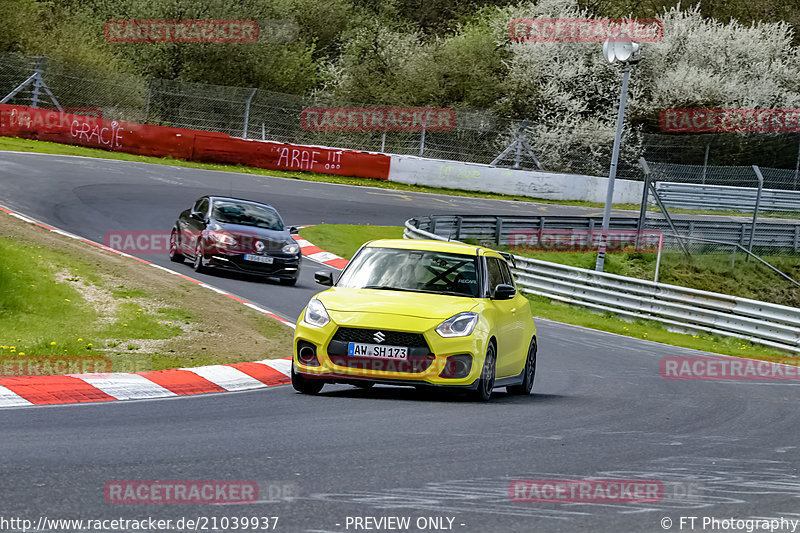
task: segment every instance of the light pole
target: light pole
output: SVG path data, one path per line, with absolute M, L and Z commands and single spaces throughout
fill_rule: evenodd
M 609 173 L 608 185 L 602 225 L 602 234 L 595 267 L 595 271 L 603 271 L 606 248 L 606 242 L 608 234 L 613 197 L 614 185 L 617 170 L 624 117 L 630 74 L 633 65 L 641 59 L 641 46 L 637 43 L 633 42 L 628 39 L 619 39 L 613 40 L 609 39 L 603 43 L 603 55 L 612 63 L 619 61 L 623 63 L 623 76 L 619 108 L 617 117 L 616 130 Z

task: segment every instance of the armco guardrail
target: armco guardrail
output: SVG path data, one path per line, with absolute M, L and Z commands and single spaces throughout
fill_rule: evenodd
M 601 229 L 603 217 L 557 216 L 491 216 L 469 215 L 432 215 L 413 219 L 420 229 L 455 240 L 474 239 L 499 245 L 509 244 L 509 235 L 520 230 L 561 229 Z M 691 220 L 672 218 L 678 235 L 698 237 L 731 244 L 748 245 L 752 226 L 750 222 L 715 220 Z M 800 224 L 788 222 L 758 222 L 754 242 L 754 247 L 800 251 Z M 638 222 L 638 217 L 613 217 L 610 222 L 610 230 L 636 230 Z M 644 228 L 661 230 L 668 234 L 669 227 L 665 219 L 648 217 Z M 664 241 L 669 243 L 674 239 L 667 234 Z
M 757 188 L 737 187 L 668 182 L 657 182 L 656 188 L 663 203 L 668 207 L 693 209 L 752 211 L 755 207 L 757 192 Z M 800 212 L 800 191 L 768 189 L 763 189 L 759 206 L 759 210 L 764 211 L 789 212 Z
M 514 271 L 519 287 L 529 293 L 599 311 L 607 311 L 632 319 L 640 318 L 659 322 L 670 330 L 691 333 L 707 333 L 738 337 L 758 344 L 800 354 L 800 309 L 775 304 L 611 274 L 517 256 Z M 451 240 L 446 236 L 422 229 L 419 219 L 410 219 L 405 223 L 404 238 Z

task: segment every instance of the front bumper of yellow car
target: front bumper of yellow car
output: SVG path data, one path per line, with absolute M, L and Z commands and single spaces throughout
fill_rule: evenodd
M 295 372 L 307 379 L 321 379 L 327 382 L 351 383 L 362 381 L 403 385 L 473 389 L 477 387 L 487 349 L 488 325 L 481 319 L 469 336 L 444 338 L 434 330 L 443 320 L 375 313 L 350 313 L 330 312 L 330 322 L 324 326 L 318 327 L 306 323 L 301 316 L 295 330 L 293 363 Z M 374 336 L 378 331 L 383 335 L 382 344 L 390 346 L 404 346 L 408 348 L 407 359 L 370 358 L 348 355 L 349 342 L 376 343 Z

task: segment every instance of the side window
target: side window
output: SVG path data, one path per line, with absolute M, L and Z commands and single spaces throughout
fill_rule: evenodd
M 494 289 L 498 284 L 505 283 L 502 272 L 499 259 L 492 257 L 486 257 L 489 291 L 490 294 L 494 294 Z
M 503 275 L 504 283 L 515 287 L 514 279 L 512 274 L 508 265 L 505 261 L 499 261 L 501 270 Z
M 201 213 L 201 214 L 206 215 L 208 214 L 209 204 L 209 200 L 207 199 L 202 199 L 199 203 L 196 210 Z
M 198 212 L 200 208 L 200 205 L 204 199 L 205 198 L 200 198 L 193 204 L 192 209 L 193 212 Z

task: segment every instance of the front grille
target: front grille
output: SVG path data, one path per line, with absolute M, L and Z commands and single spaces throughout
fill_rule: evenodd
M 421 373 L 426 371 L 435 359 L 434 355 L 418 356 L 414 357 L 410 355 L 408 360 L 390 360 L 334 355 L 329 355 L 330 359 L 335 365 L 352 369 L 372 371 L 379 371 L 409 373 Z
M 337 331 L 332 340 L 349 343 L 350 342 L 373 344 L 380 344 L 392 346 L 400 346 L 424 348 L 430 353 L 427 343 L 423 335 L 419 333 L 399 332 L 395 331 L 371 329 L 341 327 Z M 383 342 L 377 343 L 374 336 L 379 331 L 383 334 L 384 338 Z

